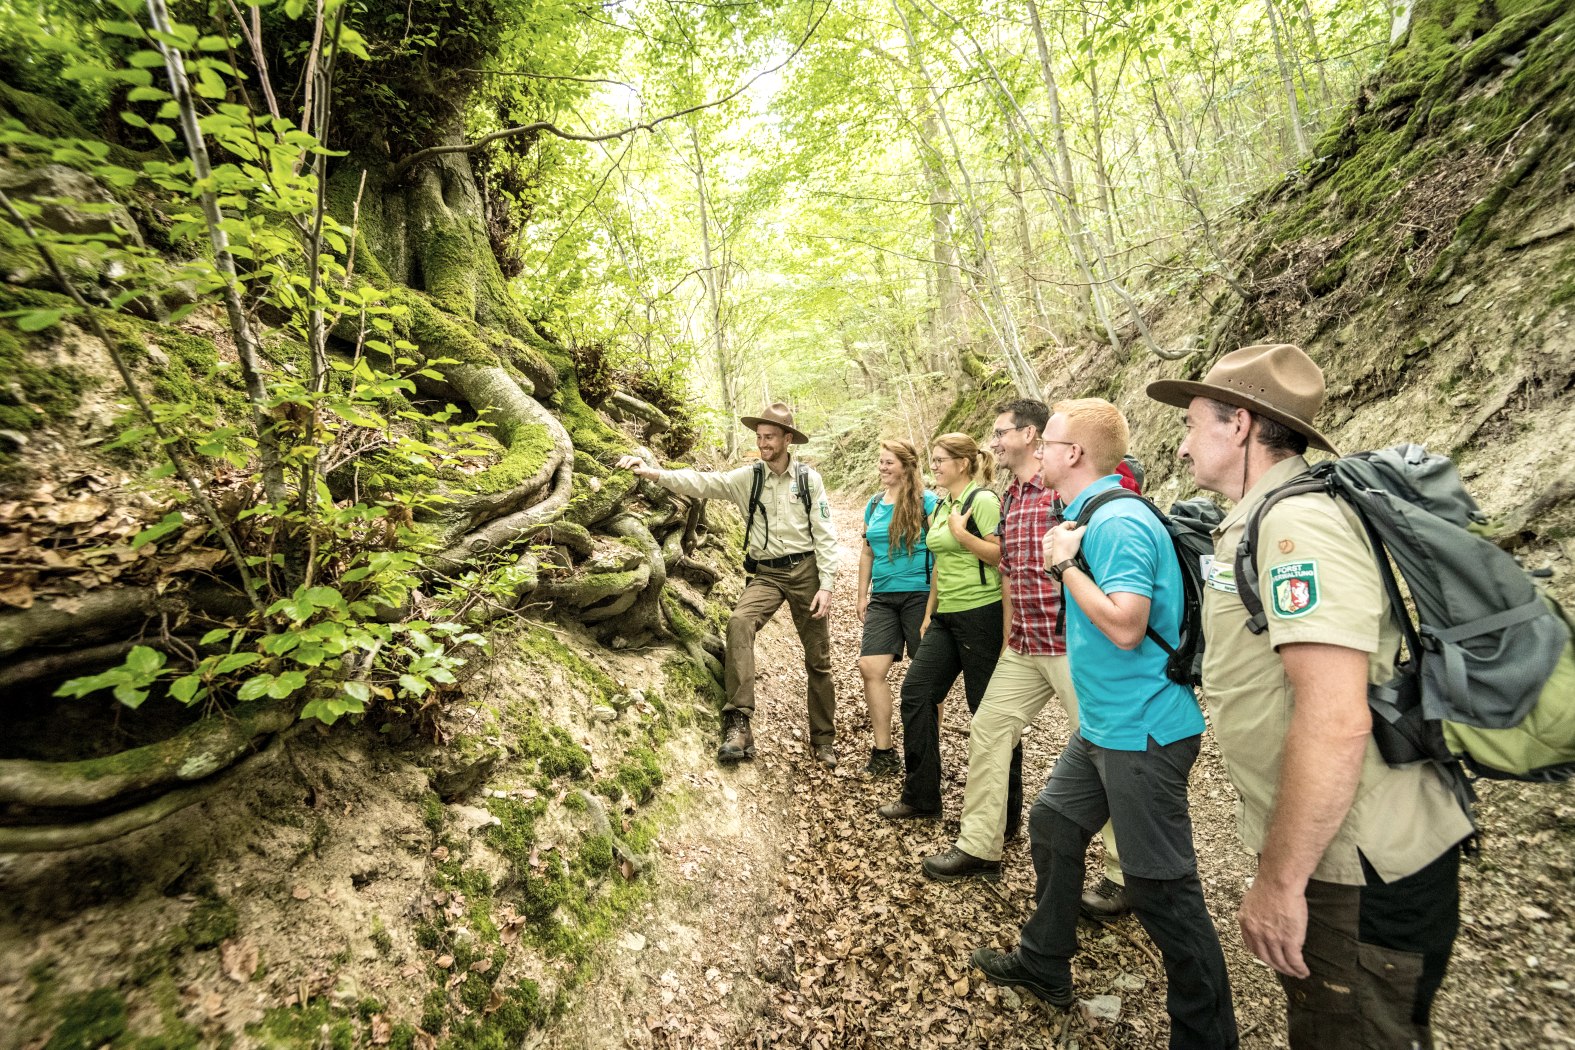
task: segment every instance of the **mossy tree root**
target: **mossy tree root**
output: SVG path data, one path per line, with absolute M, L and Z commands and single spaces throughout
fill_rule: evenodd
M 66 824 L 13 826 L 0 827 L 0 853 L 22 853 L 59 851 L 101 844 L 153 825 L 225 788 L 237 779 L 251 775 L 263 766 L 272 763 L 282 751 L 283 735 L 274 738 L 267 748 L 245 760 L 231 765 L 223 773 L 208 780 L 166 792 L 147 802 L 91 821 Z
M 482 491 L 457 497 L 455 503 L 445 513 L 457 519 L 456 529 L 468 530 L 524 508 L 553 481 L 565 461 L 573 462 L 573 440 L 558 418 L 527 393 L 506 369 L 497 365 L 463 363 L 443 367 L 443 375 L 456 392 L 497 427 L 497 434 L 507 451 L 502 461 L 480 476 Z
M 545 499 L 525 509 L 495 520 L 470 533 L 457 543 L 431 559 L 429 564 L 439 571 L 449 572 L 462 571 L 470 562 L 491 552 L 505 550 L 523 542 L 530 542 L 540 534 L 537 530 L 543 526 L 557 524 L 558 517 L 569 504 L 572 490 L 573 474 L 571 460 L 565 459 L 559 463 L 552 487 Z
M 631 636 L 649 631 L 660 636 L 668 634 L 661 613 L 661 601 L 667 578 L 667 570 L 662 549 L 650 531 L 639 518 L 630 513 L 619 517 L 609 524 L 606 531 L 611 535 L 632 540 L 642 548 L 649 568 L 648 582 L 619 625 L 624 635 Z
M 206 717 L 168 739 L 101 758 L 60 762 L 25 760 L 0 760 L 0 803 L 36 810 L 67 809 L 114 809 L 125 800 L 177 785 L 205 780 L 220 772 L 254 749 L 260 739 L 289 727 L 296 719 L 295 705 L 277 702 L 242 704 L 228 717 Z

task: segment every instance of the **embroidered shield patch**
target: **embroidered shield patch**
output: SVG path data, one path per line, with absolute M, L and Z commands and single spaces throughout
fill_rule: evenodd
M 1272 593 L 1272 613 L 1283 620 L 1307 615 L 1317 607 L 1320 597 L 1316 562 L 1311 560 L 1283 564 L 1270 569 L 1270 586 Z

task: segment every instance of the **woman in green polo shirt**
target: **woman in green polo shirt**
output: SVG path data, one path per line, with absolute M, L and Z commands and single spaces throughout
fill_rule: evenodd
M 935 563 L 921 642 L 911 663 L 901 691 L 905 770 L 901 800 L 880 807 L 879 814 L 890 819 L 936 818 L 941 814 L 939 731 L 939 706 L 961 673 L 970 713 L 978 708 L 1003 646 L 1003 610 L 999 572 L 1000 548 L 995 533 L 1001 514 L 999 498 L 985 486 L 994 472 L 994 457 L 964 433 L 947 433 L 934 440 L 931 463 L 937 485 L 946 495 L 932 515 L 926 541 Z

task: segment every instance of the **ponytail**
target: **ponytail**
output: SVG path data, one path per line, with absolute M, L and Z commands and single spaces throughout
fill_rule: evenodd
M 977 453 L 973 478 L 981 487 L 989 487 L 993 481 L 996 470 L 996 458 L 991 450 L 981 447 Z

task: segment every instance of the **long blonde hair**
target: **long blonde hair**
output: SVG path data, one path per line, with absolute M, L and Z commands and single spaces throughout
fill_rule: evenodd
M 940 448 L 949 456 L 962 460 L 969 465 L 970 480 L 987 487 L 993 479 L 996 461 L 992 452 L 985 448 L 981 448 L 971 436 L 958 432 L 949 432 L 936 437 L 931 444 L 932 448 Z M 958 494 L 950 493 L 954 500 Z
M 925 513 L 924 487 L 917 448 L 909 440 L 898 439 L 881 441 L 880 448 L 892 454 L 902 467 L 902 474 L 897 484 L 888 536 L 888 556 L 895 555 L 899 549 L 906 555 L 912 555 L 925 535 L 927 525 Z

